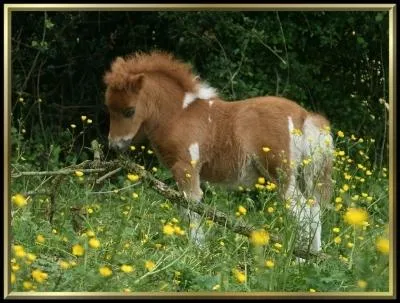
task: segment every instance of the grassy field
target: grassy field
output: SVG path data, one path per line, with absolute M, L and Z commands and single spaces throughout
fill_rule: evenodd
M 204 203 L 212 205 L 229 215 L 266 231 L 268 235 L 280 235 L 281 242 L 269 241 L 264 233 L 262 241 L 253 241 L 209 220 L 204 220 L 206 243 L 201 250 L 188 239 L 190 227 L 181 217 L 177 207 L 153 190 L 145 181 L 128 171 L 122 170 L 99 184 L 94 183 L 102 174 L 74 172 L 62 178 L 58 188 L 52 182 L 55 176 L 20 176 L 11 179 L 11 286 L 13 291 L 136 292 L 196 292 L 200 291 L 219 292 L 384 292 L 389 291 L 389 240 L 388 229 L 389 215 L 388 172 L 386 168 L 373 170 L 367 154 L 374 146 L 375 140 L 335 131 L 335 145 L 334 194 L 332 200 L 325 205 L 323 213 L 323 252 L 331 257 L 321 262 L 297 262 L 293 252 L 293 241 L 296 229 L 286 207 L 285 201 L 280 200 L 274 189 L 259 186 L 248 190 L 240 187 L 232 193 L 205 183 L 203 187 L 205 194 Z M 53 154 L 59 152 L 56 147 L 46 153 L 45 160 L 40 162 L 40 151 L 24 139 L 21 130 L 13 132 L 12 172 L 57 170 L 66 166 Z M 156 160 L 149 149 L 137 147 L 130 156 L 140 162 L 145 159 L 147 167 L 157 178 L 174 187 L 170 173 L 161 167 L 155 167 Z M 52 224 L 49 219 L 51 193 L 54 195 L 55 206 Z M 72 128 L 65 135 L 74 133 Z

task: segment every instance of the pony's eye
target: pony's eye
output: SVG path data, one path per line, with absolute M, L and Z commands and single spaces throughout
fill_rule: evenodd
M 129 118 L 133 116 L 135 112 L 135 109 L 133 108 L 126 108 L 128 109 L 124 109 L 122 112 L 123 116 L 127 118 Z

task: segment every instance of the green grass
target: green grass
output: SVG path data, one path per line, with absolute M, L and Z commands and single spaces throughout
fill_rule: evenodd
M 296 229 L 283 201 L 279 199 L 275 192 L 238 190 L 232 192 L 204 183 L 205 202 L 234 217 L 240 206 L 246 207 L 247 213 L 236 218 L 283 238 L 280 243 L 269 242 L 266 246 L 254 247 L 248 239 L 205 219 L 206 243 L 201 250 L 188 239 L 189 225 L 183 220 L 177 207 L 154 191 L 145 181 L 131 182 L 127 177 L 128 171 L 122 171 L 97 186 L 94 181 L 101 175 L 87 174 L 80 178 L 74 175 L 66 176 L 56 190 L 50 178 L 43 176 L 24 176 L 11 179 L 11 194 L 46 191 L 55 193 L 55 212 L 51 225 L 48 219 L 51 198 L 45 193 L 30 195 L 26 206 L 20 207 L 11 202 L 11 226 L 13 291 L 40 291 L 154 292 L 158 291 L 175 292 L 220 291 L 267 292 L 328 292 L 389 291 L 389 256 L 377 248 L 376 241 L 381 237 L 388 240 L 389 207 L 387 170 L 372 170 L 370 160 L 366 155 L 375 142 L 365 139 L 361 141 L 346 136 L 336 138 L 336 155 L 334 175 L 335 185 L 333 198 L 323 212 L 323 251 L 332 257 L 327 260 L 317 263 L 310 262 L 298 263 L 293 254 L 293 241 Z M 16 144 L 19 148 L 12 158 L 12 167 L 21 171 L 56 169 L 64 166 L 53 159 L 49 167 L 36 163 L 35 150 L 20 138 Z M 364 226 L 354 227 L 344 221 L 344 216 L 351 207 L 367 210 L 368 218 Z M 159 168 L 154 175 L 174 187 L 173 181 L 168 171 Z M 168 223 L 185 231 L 183 235 L 163 233 L 163 227 Z M 82 257 L 72 254 L 72 247 L 78 244 L 85 249 Z M 108 267 L 113 273 L 105 278 L 100 273 L 100 267 Z M 88 241 L 94 237 L 101 243 L 98 248 L 91 248 Z M 124 272 L 120 269 L 123 264 L 133 266 L 133 272 Z M 34 269 L 39 269 L 44 275 L 37 277 L 31 277 Z M 145 265 L 146 261 L 152 261 L 156 266 L 150 270 Z M 140 149 L 132 153 L 141 156 Z M 45 239 L 38 242 L 39 234 Z M 346 183 L 348 190 L 342 190 Z

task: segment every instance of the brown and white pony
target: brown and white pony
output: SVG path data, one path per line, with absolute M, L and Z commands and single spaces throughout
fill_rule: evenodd
M 138 132 L 144 132 L 161 163 L 170 169 L 180 189 L 189 200 L 201 201 L 203 194 L 200 185 L 201 180 L 224 184 L 254 186 L 261 175 L 271 182 L 278 183 L 283 198 L 290 201 L 290 207 L 300 224 L 300 237 L 303 247 L 316 251 L 321 250 L 321 235 L 320 204 L 330 198 L 333 143 L 328 121 L 320 115 L 309 112 L 294 102 L 280 97 L 259 97 L 233 102 L 225 102 L 218 97 L 215 89 L 200 81 L 198 76 L 193 74 L 190 66 L 176 59 L 170 54 L 156 51 L 148 54 L 139 53 L 123 58 L 118 56 L 111 66 L 111 70 L 105 73 L 104 78 L 106 87 L 105 101 L 110 113 L 109 143 L 112 148 L 126 149 Z M 200 215 L 188 212 L 189 218 L 194 221 L 195 228 L 191 232 L 192 237 L 199 244 L 204 236 L 200 226 Z M 302 180 L 305 190 L 299 185 L 297 170 L 303 166 Z M 282 171 L 287 178 L 279 178 Z

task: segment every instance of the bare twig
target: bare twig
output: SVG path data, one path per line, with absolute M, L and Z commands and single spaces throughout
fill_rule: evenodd
M 54 171 L 41 171 L 39 172 L 35 171 L 25 172 L 21 172 L 17 174 L 12 175 L 11 177 L 16 178 L 23 176 L 30 176 L 49 175 L 67 175 L 75 173 L 76 169 L 62 169 L 64 170 Z M 91 169 L 81 169 L 80 171 L 84 173 L 92 173 L 103 172 L 107 169 L 105 168 L 95 168 Z
M 96 180 L 96 184 L 98 184 L 105 180 L 106 179 L 110 177 L 118 172 L 123 168 L 120 167 L 108 173 Z

